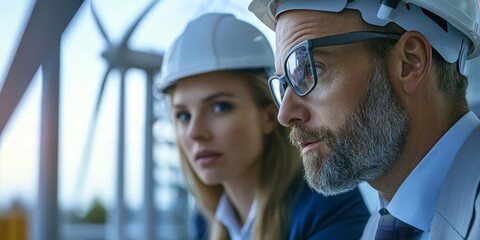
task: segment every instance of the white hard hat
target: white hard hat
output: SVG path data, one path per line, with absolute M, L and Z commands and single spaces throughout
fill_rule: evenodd
M 253 0 L 249 6 L 249 10 L 253 12 L 259 19 L 271 29 L 275 31 L 276 18 L 280 13 L 291 10 L 314 10 L 334 12 L 338 12 L 344 9 L 355 9 L 361 12 L 362 17 L 367 23 L 378 26 L 384 26 L 392 21 L 407 31 L 419 31 L 426 37 L 434 49 L 448 62 L 452 63 L 458 61 L 460 73 L 463 73 L 466 59 L 480 56 L 480 27 L 479 0 L 473 0 L 352 0 Z
M 231 14 L 219 13 L 209 13 L 199 17 L 189 23 L 182 34 L 176 39 L 170 48 L 166 52 L 159 79 L 156 84 L 157 90 L 161 93 L 163 93 L 180 79 L 191 76 L 214 71 L 227 70 L 258 69 L 264 69 L 267 71 L 274 68 L 274 57 L 272 49 L 267 39 L 257 28 L 246 22 L 239 20 Z

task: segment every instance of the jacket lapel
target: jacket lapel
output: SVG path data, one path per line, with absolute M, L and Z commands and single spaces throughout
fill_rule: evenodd
M 474 210 L 475 200 L 480 179 L 480 127 L 477 127 L 470 135 L 462 146 L 453 163 L 442 187 L 436 211 L 431 228 L 430 239 L 465 239 L 468 234 L 471 220 L 472 221 Z

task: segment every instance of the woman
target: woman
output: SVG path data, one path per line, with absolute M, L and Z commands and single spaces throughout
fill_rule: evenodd
M 169 100 L 179 148 L 182 168 L 186 181 L 210 227 L 207 231 L 209 239 L 359 239 L 369 214 L 358 190 L 334 197 L 323 197 L 312 191 L 302 179 L 302 166 L 299 154 L 287 140 L 289 130 L 280 126 L 276 121 L 277 110 L 267 86 L 267 74 L 273 67 L 273 53 L 268 42 L 259 30 L 229 14 L 211 13 L 202 16 L 189 23 L 185 30 L 166 53 L 158 88 Z

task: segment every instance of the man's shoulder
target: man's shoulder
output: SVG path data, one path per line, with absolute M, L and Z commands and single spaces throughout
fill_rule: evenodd
M 458 175 L 463 176 L 459 178 L 474 177 L 479 177 L 479 172 L 473 169 L 480 169 L 480 161 L 478 160 L 480 157 L 480 126 L 477 126 L 467 138 L 462 145 L 459 150 L 453 162 L 446 179 L 446 182 L 456 180 Z
M 448 199 L 462 201 L 460 205 L 463 205 L 464 198 L 476 198 L 478 186 L 480 181 L 480 126 L 475 129 L 465 141 L 461 147 L 454 160 L 445 179 L 444 183 L 441 190 L 440 201 L 443 199 Z M 447 205 L 443 206 L 439 205 L 439 207 L 445 207 L 451 210 L 452 206 Z M 457 194 L 452 195 L 453 191 Z
M 480 216 L 475 216 L 475 202 L 478 197 L 478 189 L 480 182 L 480 127 L 477 127 L 469 136 L 460 149 L 450 169 L 443 185 L 441 191 L 436 211 L 432 225 L 431 237 L 450 235 L 454 240 L 454 235 L 460 239 L 466 238 L 469 234 L 471 223 Z

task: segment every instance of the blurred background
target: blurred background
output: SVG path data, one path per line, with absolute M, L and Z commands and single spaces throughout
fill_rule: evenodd
M 163 53 L 190 20 L 206 12 L 229 12 L 257 26 L 267 37 L 274 47 L 274 34 L 246 10 L 250 0 L 98 0 L 94 1 L 72 0 L 17 0 L 13 1 L 0 1 L 0 211 L 0 240 L 35 239 L 189 239 L 188 218 L 193 202 L 183 185 L 173 134 L 163 100 L 153 99 L 151 86 L 158 74 Z M 470 83 L 468 96 L 471 106 L 480 106 L 479 60 L 471 60 L 469 64 Z M 370 210 L 376 205 L 376 194 L 364 183 L 362 189 Z M 18 93 L 11 89 L 25 89 Z M 23 85 L 11 84 L 23 81 Z
M 273 41 L 273 34 L 247 11 L 248 0 L 223 1 L 201 0 L 190 1 L 184 0 L 106 0 L 86 1 L 30 0 L 0 1 L 0 85 L 3 89 L 0 108 L 3 125 L 0 129 L 0 239 L 54 239 L 53 231 L 59 231 L 59 239 L 189 239 L 188 216 L 193 202 L 183 186 L 173 134 L 162 102 L 152 98 L 151 82 L 156 77 L 165 50 L 190 20 L 206 12 L 231 12 L 239 18 L 257 25 Z M 35 66 L 36 56 L 52 42 L 58 41 L 58 67 Z M 21 81 L 25 82 L 25 91 L 15 106 L 16 98 L 6 94 L 20 86 L 7 85 L 6 80 Z M 149 60 L 143 61 L 134 56 L 120 55 L 127 47 Z M 55 91 L 47 92 L 45 87 L 54 89 L 58 86 L 58 120 L 55 121 Z M 51 142 L 56 138 L 49 133 L 58 121 L 58 146 Z M 58 72 L 59 83 L 46 85 L 44 78 L 50 78 Z M 5 109 L 13 106 L 14 110 L 7 116 Z M 125 57 L 123 64 L 115 59 Z M 27 44 L 22 45 L 24 33 Z M 57 28 L 65 28 L 62 35 Z M 27 63 L 16 62 L 17 57 Z M 124 89 L 120 89 L 123 78 Z M 120 122 L 122 110 L 124 119 Z

